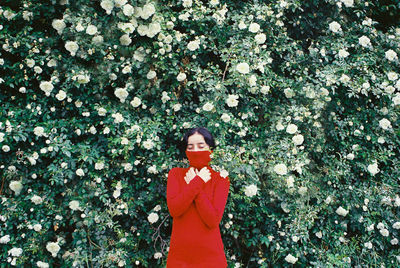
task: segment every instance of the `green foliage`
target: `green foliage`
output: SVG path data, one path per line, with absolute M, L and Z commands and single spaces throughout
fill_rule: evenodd
M 165 267 L 172 225 L 166 201 L 167 171 L 176 166 L 185 167 L 188 163 L 179 146 L 183 135 L 190 127 L 205 126 L 213 133 L 218 143 L 211 164 L 218 171 L 227 171 L 231 182 L 230 192 L 220 227 L 229 267 L 377 267 L 398 267 L 400 262 L 399 235 L 400 219 L 399 172 L 400 158 L 400 81 L 399 77 L 400 27 L 397 14 L 400 8 L 396 1 L 315 0 L 311 1 L 144 1 L 122 0 L 71 1 L 67 0 L 27 1 L 3 0 L 0 5 L 0 196 L 0 267 L 72 267 Z M 152 224 L 148 219 L 149 213 L 156 213 L 160 218 Z

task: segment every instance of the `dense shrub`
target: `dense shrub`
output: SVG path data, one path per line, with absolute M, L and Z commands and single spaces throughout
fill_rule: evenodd
M 400 233 L 400 180 L 399 80 L 400 26 L 396 15 L 400 10 L 396 1 L 315 0 L 311 1 L 203 1 L 63 0 L 24 1 L 4 0 L 0 6 L 0 147 L 1 200 L 0 209 L 0 267 L 16 266 L 53 267 L 165 267 L 172 224 L 166 203 L 166 184 L 168 171 L 175 166 L 185 167 L 188 163 L 179 149 L 180 140 L 187 129 L 196 126 L 206 126 L 215 135 L 218 144 L 213 154 L 212 166 L 218 171 L 228 171 L 231 182 L 230 194 L 220 226 L 229 267 L 276 267 L 281 266 L 316 267 L 395 267 L 400 265 L 399 237 Z

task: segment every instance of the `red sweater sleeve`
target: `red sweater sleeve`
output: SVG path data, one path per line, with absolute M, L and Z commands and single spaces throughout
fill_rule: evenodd
M 189 184 L 184 183 L 183 189 L 180 190 L 179 183 L 178 179 L 179 179 L 178 168 L 174 168 L 169 171 L 168 175 L 167 184 L 167 204 L 171 217 L 177 217 L 184 213 L 189 207 L 193 200 L 202 188 L 205 183 L 200 177 L 196 175 L 190 182 Z
M 201 218 L 204 222 L 210 229 L 214 228 L 218 226 L 222 218 L 225 207 L 227 200 L 230 185 L 230 181 L 228 177 L 224 178 L 221 177 L 219 180 L 214 193 L 214 197 L 212 201 L 210 201 L 207 195 L 202 189 L 195 199 L 195 204 Z

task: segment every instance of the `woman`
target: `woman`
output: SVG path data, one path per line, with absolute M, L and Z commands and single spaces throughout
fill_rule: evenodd
M 214 139 L 209 131 L 204 127 L 190 129 L 184 136 L 183 141 L 183 147 L 189 162 L 190 167 L 183 168 L 175 167 L 170 170 L 168 174 L 167 189 L 167 205 L 170 213 L 173 219 L 172 231 L 170 243 L 170 247 L 167 259 L 167 268 L 179 268 L 183 267 L 192 268 L 200 267 L 209 268 L 223 268 L 227 267 L 227 263 L 220 231 L 219 224 L 222 218 L 229 191 L 230 181 L 228 177 L 223 178 L 220 174 L 212 169 L 208 164 L 211 160 L 210 155 L 215 147 Z

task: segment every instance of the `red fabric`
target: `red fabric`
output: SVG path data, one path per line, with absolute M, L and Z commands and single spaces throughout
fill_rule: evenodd
M 196 151 L 192 151 L 186 150 L 185 152 L 187 157 L 189 161 L 189 165 L 194 167 L 200 170 L 202 167 L 207 166 L 208 166 L 208 164 L 211 160 L 210 154 L 214 151 L 210 150 Z
M 169 250 L 167 260 L 167 268 L 181 268 L 185 267 L 189 268 L 223 268 L 227 267 L 227 263 L 223 243 L 221 237 L 219 225 L 223 215 L 229 191 L 230 181 L 228 177 L 222 178 L 219 173 L 208 167 L 211 173 L 211 179 L 205 183 L 202 178 L 197 175 L 191 180 L 189 184 L 185 183 L 184 177 L 189 168 L 181 168 L 175 167 L 170 170 L 168 174 L 167 189 L 167 205 L 170 213 L 173 219 L 172 231 Z

